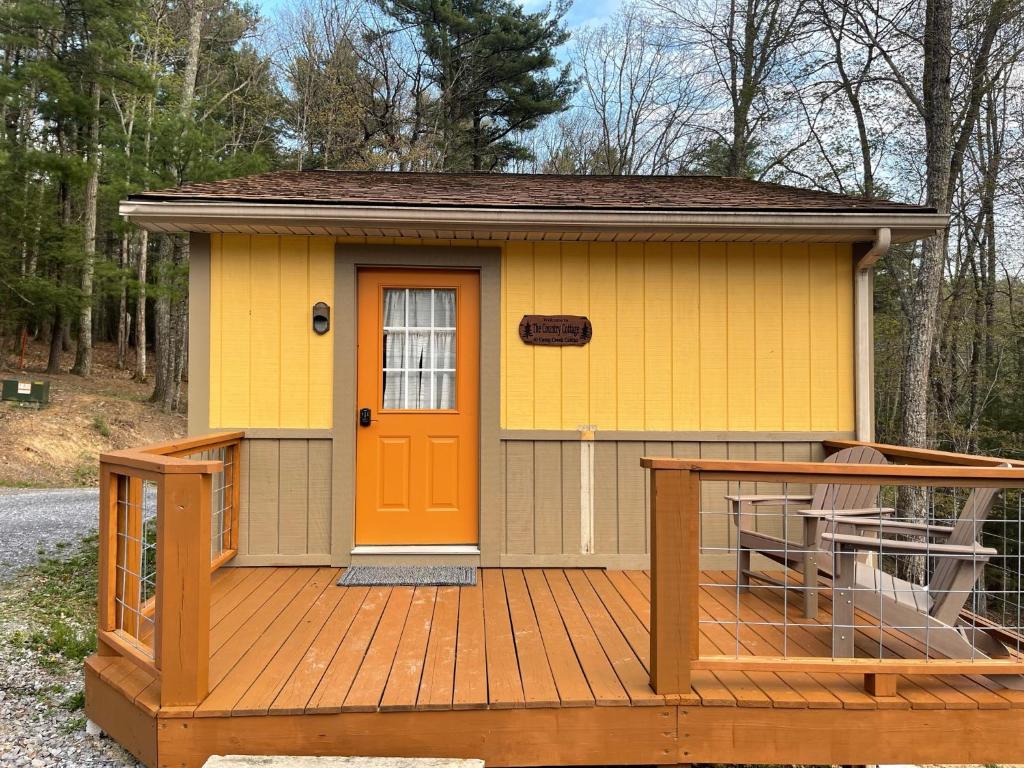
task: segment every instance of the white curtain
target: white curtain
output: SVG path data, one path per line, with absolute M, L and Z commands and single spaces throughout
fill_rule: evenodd
M 434 369 L 440 369 L 435 374 L 434 408 L 450 409 L 455 407 L 454 377 L 454 370 L 456 364 L 455 355 L 455 332 L 442 330 L 434 332 Z
M 404 330 L 392 331 L 385 330 L 384 335 L 384 344 L 383 365 L 386 370 L 383 375 L 383 409 L 399 409 L 404 407 L 404 379 L 406 334 Z M 406 293 L 405 289 L 385 289 L 383 321 L 385 328 L 405 327 Z
M 434 314 L 434 328 L 455 327 L 455 293 L 454 289 L 439 289 L 435 291 Z
M 440 370 L 434 374 L 434 407 L 440 409 L 451 409 L 455 407 L 455 372 L 456 364 L 455 331 L 443 330 L 435 330 L 434 335 L 434 352 L 433 367 Z M 456 297 L 454 289 L 440 289 L 435 291 L 434 302 L 434 328 L 454 328 L 456 324 Z
M 383 408 L 388 409 L 450 409 L 455 407 L 455 332 L 451 330 L 432 330 L 438 328 L 454 328 L 456 320 L 455 291 L 451 289 L 385 289 L 384 298 Z
M 431 327 L 431 301 L 432 293 L 431 289 L 410 289 L 409 326 L 414 327 L 428 328 Z
M 408 371 L 408 399 L 406 407 L 416 409 L 425 409 L 430 408 L 430 361 L 429 357 L 430 331 L 410 331 L 408 345 L 408 359 L 406 364 Z
M 455 384 L 454 373 L 447 372 L 435 373 L 436 381 L 435 380 L 436 394 L 435 407 L 439 409 L 451 409 L 455 408 Z
M 384 294 L 384 323 L 385 327 L 403 327 L 406 325 L 405 320 L 405 289 L 385 289 Z

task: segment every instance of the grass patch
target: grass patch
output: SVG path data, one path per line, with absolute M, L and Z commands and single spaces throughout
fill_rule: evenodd
M 26 569 L 7 585 L 3 608 L 10 612 L 17 611 L 20 624 L 29 628 L 16 631 L 11 638 L 14 644 L 38 653 L 40 665 L 53 671 L 64 669 L 73 664 L 80 664 L 96 647 L 95 627 L 98 554 L 98 538 L 94 535 L 86 538 L 69 551 L 67 546 L 57 548 L 56 552 L 44 555 L 38 564 Z
M 94 415 L 92 422 L 92 426 L 99 434 L 105 438 L 111 438 L 111 429 L 109 424 L 105 417 L 101 415 Z
M 74 483 L 78 486 L 86 487 L 95 485 L 98 480 L 98 471 L 96 461 L 91 460 L 78 465 L 74 471 Z
M 83 709 L 85 704 L 85 691 L 80 689 L 68 696 L 62 703 L 62 705 L 66 710 L 74 712 Z
M 70 714 L 61 719 L 61 729 L 68 734 L 84 728 L 84 719 L 80 713 L 85 704 L 81 681 L 81 664 L 96 647 L 96 603 L 98 552 L 98 537 L 93 535 L 73 544 L 60 543 L 52 550 L 40 552 L 39 562 L 18 572 L 13 578 L 0 584 L 0 642 L 10 652 L 27 654 L 43 678 L 25 689 L 52 711 L 62 710 Z

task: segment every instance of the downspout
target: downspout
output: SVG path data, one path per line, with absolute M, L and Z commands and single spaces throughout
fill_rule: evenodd
M 883 227 L 878 229 L 874 240 L 869 250 L 862 256 L 858 259 L 856 267 L 858 272 L 870 269 L 878 260 L 886 254 L 889 249 L 891 242 L 891 230 L 887 227 Z
M 873 265 L 888 252 L 891 242 L 891 230 L 887 227 L 877 228 L 871 247 L 856 259 L 854 271 L 854 314 L 855 432 L 857 440 L 874 441 L 874 380 Z

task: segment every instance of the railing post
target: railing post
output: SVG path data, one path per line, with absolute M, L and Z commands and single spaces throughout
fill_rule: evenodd
M 240 439 L 230 447 L 232 457 L 231 466 L 231 513 L 230 532 L 228 544 L 228 548 L 237 551 L 239 543 L 239 524 L 242 456 L 242 441 Z
M 162 475 L 159 495 L 155 659 L 160 672 L 162 707 L 189 706 L 201 703 L 209 691 L 209 634 L 210 630 L 211 474 L 204 473 L 169 473 Z
M 651 621 L 651 687 L 659 694 L 689 693 L 691 686 L 691 661 L 699 657 L 699 528 L 700 482 L 699 474 L 685 470 L 668 470 L 651 468 L 651 550 L 652 572 Z
M 97 625 L 100 633 L 114 631 L 116 624 L 115 618 L 116 562 L 117 550 L 118 478 L 106 463 L 100 462 L 99 510 L 98 577 L 98 600 Z M 99 638 L 97 645 L 97 655 L 117 655 L 114 651 Z

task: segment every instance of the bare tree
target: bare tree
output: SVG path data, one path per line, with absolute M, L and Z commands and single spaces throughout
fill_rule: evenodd
M 615 174 L 666 174 L 692 167 L 698 157 L 708 103 L 708 91 L 703 74 L 695 65 L 697 57 L 678 43 L 660 21 L 636 5 L 625 5 L 604 25 L 585 29 L 577 34 L 570 59 L 583 84 L 577 103 L 580 121 L 593 127 L 584 133 L 597 141 L 590 151 L 588 172 Z
M 728 117 L 713 129 L 717 135 L 718 159 L 713 151 L 706 161 L 710 168 L 731 176 L 756 176 L 757 146 L 782 111 L 794 43 L 807 32 L 806 0 L 698 0 L 688 3 L 679 3 L 672 0 L 646 0 L 676 30 L 680 43 L 688 46 L 711 65 L 710 76 L 718 99 Z

